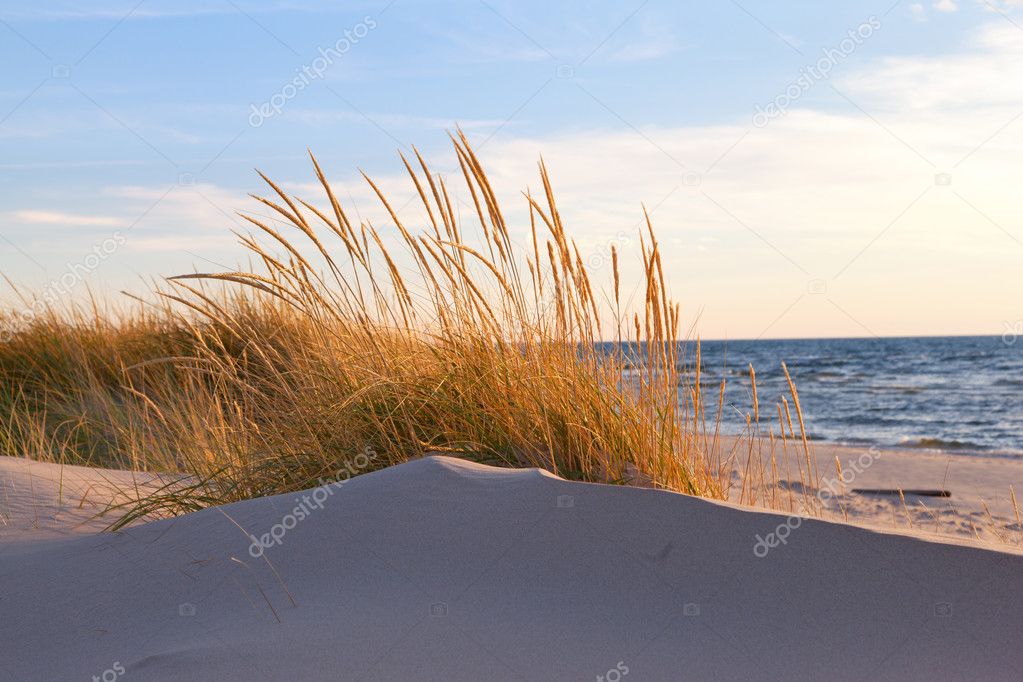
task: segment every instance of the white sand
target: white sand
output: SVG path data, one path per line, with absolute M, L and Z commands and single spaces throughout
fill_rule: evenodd
M 125 496 L 117 496 L 117 491 L 133 491 L 137 485 L 141 492 L 162 484 L 158 477 L 152 474 L 73 466 L 66 466 L 10 457 L 0 457 L 0 543 L 10 540 L 22 540 L 61 537 L 83 533 L 95 533 L 110 525 L 116 516 L 109 518 L 98 518 L 111 504 L 125 501 Z
M 755 540 L 793 523 L 785 517 L 660 491 L 571 483 L 534 470 L 498 470 L 438 456 L 370 474 L 318 495 L 325 502 L 298 521 L 299 494 L 263 498 L 100 535 L 69 491 L 87 489 L 89 480 L 128 474 L 64 469 L 64 501 L 58 500 L 53 467 L 0 457 L 6 525 L 0 543 L 0 679 L 23 680 L 307 680 L 974 680 L 1017 679 L 1023 670 L 1023 556 L 816 521 L 803 521 L 761 559 L 754 555 Z M 289 517 L 297 522 L 261 560 L 251 557 L 248 531 L 260 536 Z
M 988 457 L 971 454 L 943 454 L 932 452 L 883 450 L 873 452 L 876 456 L 871 465 L 853 476 L 847 489 L 857 488 L 946 489 L 953 495 L 948 499 L 908 496 L 906 501 L 914 526 L 917 530 L 957 534 L 966 538 L 975 534 L 988 541 L 1008 541 L 1018 545 L 1023 537 L 1010 496 L 1010 486 L 1015 490 L 1018 502 L 1023 503 L 1023 460 L 1003 457 Z M 869 497 L 847 494 L 835 503 L 849 501 L 849 519 L 876 522 L 894 514 L 900 525 L 905 523 L 905 508 L 897 497 Z M 835 477 L 834 460 L 836 455 L 846 463 L 857 459 L 865 452 L 861 449 L 821 444 L 817 444 L 814 449 L 821 461 L 821 472 Z M 825 473 L 825 462 L 831 464 Z
M 809 492 L 823 502 L 830 518 L 884 530 L 905 529 L 922 536 L 936 535 L 993 545 L 1000 549 L 1023 549 L 1023 532 L 1011 500 L 1010 487 L 1014 489 L 1019 503 L 1023 505 L 1023 459 L 959 453 L 853 447 L 814 442 L 810 447 L 823 485 Z M 784 485 L 778 494 L 784 498 L 789 488 L 793 491 L 792 499 L 799 503 L 802 484 L 794 459 L 803 457 L 801 444 L 788 446 L 787 455 L 776 449 L 778 477 Z M 868 495 L 853 493 L 854 489 L 947 490 L 952 496 L 947 498 L 904 494 L 905 501 L 897 495 Z M 721 440 L 721 453 L 732 452 L 736 441 L 730 437 Z M 740 454 L 735 463 L 741 469 L 746 457 Z M 771 455 L 767 445 L 761 450 L 765 460 Z M 837 458 L 841 463 L 843 482 L 835 463 Z

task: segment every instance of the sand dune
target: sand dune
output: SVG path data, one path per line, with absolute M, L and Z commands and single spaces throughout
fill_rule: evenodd
M 501 470 L 436 456 L 371 474 L 334 487 L 234 504 L 108 534 L 88 526 L 64 535 L 32 529 L 31 505 L 11 505 L 10 479 L 36 474 L 35 496 L 51 495 L 50 511 L 80 522 L 41 480 L 54 473 L 48 466 L 4 458 L 7 535 L 0 537 L 0 677 L 5 679 L 442 680 L 954 680 L 1010 679 L 1023 669 L 1023 654 L 1016 642 L 1023 625 L 1023 556 L 810 520 L 794 523 L 785 517 L 660 491 L 567 482 L 535 470 Z M 787 536 L 766 552 L 756 552 L 757 538 Z M 76 483 L 111 473 L 69 470 Z

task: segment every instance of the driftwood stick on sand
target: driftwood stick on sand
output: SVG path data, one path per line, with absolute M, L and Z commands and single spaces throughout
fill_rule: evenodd
M 893 496 L 904 495 L 911 495 L 929 497 L 936 497 L 949 498 L 952 496 L 951 491 L 943 489 L 908 489 L 892 488 L 888 489 L 876 488 L 855 488 L 851 491 L 856 494 L 867 495 L 889 495 Z

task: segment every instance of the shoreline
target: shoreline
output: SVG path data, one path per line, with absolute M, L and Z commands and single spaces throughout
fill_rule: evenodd
M 808 441 L 811 445 L 818 444 L 822 446 L 869 450 L 874 448 L 888 452 L 917 453 L 931 454 L 941 456 L 959 456 L 980 458 L 1011 459 L 1017 458 L 1023 460 L 1023 451 L 1010 449 L 1000 450 L 987 450 L 972 444 L 965 444 L 955 447 L 947 447 L 912 444 L 898 444 L 892 445 L 864 442 L 858 442 L 838 441 L 808 436 Z M 916 442 L 925 441 L 931 439 L 922 438 Z

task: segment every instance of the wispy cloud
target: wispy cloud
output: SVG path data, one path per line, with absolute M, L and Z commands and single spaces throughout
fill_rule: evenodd
M 0 139 L 13 138 L 53 139 L 102 131 L 113 131 L 119 134 L 127 127 L 155 143 L 194 145 L 209 141 L 206 136 L 172 125 L 161 124 L 155 120 L 163 112 L 154 112 L 143 109 L 125 110 L 121 108 L 102 110 L 84 100 L 76 101 L 71 105 L 65 104 L 59 113 L 54 113 L 51 101 L 43 98 L 50 93 L 42 93 L 39 98 L 19 108 L 0 127 Z
M 959 10 L 959 5 L 958 0 L 932 0 L 929 4 L 929 8 L 940 13 L 953 13 Z M 909 5 L 909 9 L 912 17 L 918 21 L 926 21 L 928 18 L 928 7 L 922 2 L 914 2 Z M 976 0 L 977 4 L 989 3 L 988 9 L 993 9 L 990 4 L 991 0 Z
M 668 27 L 648 18 L 638 20 L 639 30 L 628 33 L 620 46 L 610 52 L 607 58 L 612 61 L 629 62 L 637 62 L 658 59 L 675 53 L 684 49 Z
M 85 215 L 49 210 L 38 210 L 27 209 L 10 212 L 8 219 L 20 223 L 31 225 L 82 226 L 120 226 L 125 224 L 122 219 L 107 216 Z
M 846 78 L 845 82 L 859 94 L 859 104 L 907 114 L 929 109 L 946 119 L 958 110 L 969 114 L 993 108 L 1023 108 L 1023 81 L 1006 76 L 1023 70 L 1023 32 L 1007 22 L 999 21 L 986 24 L 975 31 L 964 46 L 943 55 L 924 58 L 914 56 L 885 58 L 873 65 L 880 73 L 864 68 Z
M 452 129 L 456 124 L 466 130 L 475 129 L 489 129 L 504 125 L 505 121 L 494 119 L 472 119 L 458 120 L 454 118 L 434 117 L 405 114 L 366 112 L 365 116 L 359 113 L 340 109 L 305 109 L 287 110 L 282 116 L 304 124 L 319 126 L 333 124 L 343 120 L 362 124 L 367 122 L 367 118 L 386 128 L 411 128 L 420 130 L 427 129 Z

